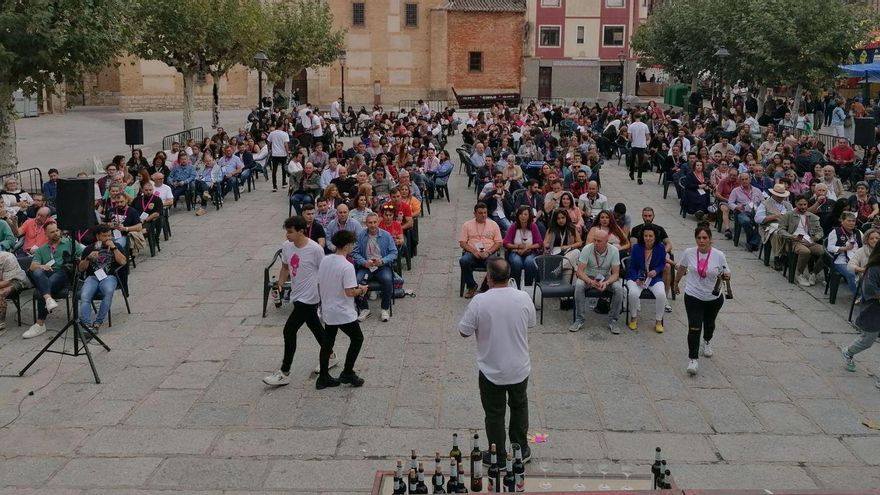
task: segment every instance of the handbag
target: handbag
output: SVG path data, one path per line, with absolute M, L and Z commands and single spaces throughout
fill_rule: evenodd
M 609 297 L 601 297 L 597 299 L 597 303 L 594 311 L 599 314 L 606 314 L 610 313 L 611 305 L 611 301 Z

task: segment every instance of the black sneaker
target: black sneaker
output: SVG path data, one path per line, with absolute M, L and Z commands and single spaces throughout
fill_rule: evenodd
M 316 381 L 316 389 L 321 390 L 328 387 L 336 387 L 340 385 L 340 381 L 333 377 L 329 375 L 323 376 L 319 376 Z
M 487 450 L 482 452 L 482 463 L 485 468 L 491 467 L 491 452 Z M 506 472 L 506 453 L 498 454 L 498 466 L 501 472 Z M 500 459 L 504 458 L 505 462 L 501 463 Z
M 776 257 L 773 261 L 773 266 L 775 271 L 781 271 L 784 267 L 784 263 L 782 258 L 780 257 Z
M 349 384 L 353 387 L 359 387 L 364 384 L 364 380 L 360 377 L 353 371 L 351 372 L 343 372 L 339 374 L 338 381 L 340 383 L 344 383 Z
M 705 216 L 705 214 L 702 210 L 698 210 L 695 214 L 695 217 L 697 221 L 702 221 Z
M 531 461 L 531 451 L 530 446 L 526 445 L 521 447 L 522 462 L 527 463 Z
M 733 235 L 730 229 L 728 229 L 724 231 L 724 234 L 725 238 L 729 240 L 733 238 Z
M 643 185 L 643 181 L 640 177 L 637 181 L 638 186 L 639 185 Z

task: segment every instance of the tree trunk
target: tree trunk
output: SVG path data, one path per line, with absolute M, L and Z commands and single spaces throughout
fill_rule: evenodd
M 285 84 L 284 88 L 285 94 L 288 100 L 287 107 L 287 112 L 289 113 L 293 106 L 293 99 L 292 94 L 293 90 L 292 85 L 293 87 L 293 77 L 289 75 L 285 77 Z
M 699 78 L 695 76 L 691 78 L 691 86 L 690 91 L 691 93 L 695 92 L 698 86 L 699 82 Z
M 219 74 L 212 74 L 213 85 L 212 92 L 212 128 L 216 128 L 219 127 L 219 104 L 220 106 L 219 97 Z
M 792 114 L 792 118 L 796 121 L 800 107 L 802 99 L 802 84 L 799 83 L 797 86 L 792 107 L 791 106 L 790 110 Z
M 0 84 L 0 174 L 4 174 L 16 170 L 18 163 L 16 149 L 16 141 L 15 116 L 12 99 L 12 90 L 11 86 Z
M 194 98 L 193 94 L 194 78 L 194 73 L 183 73 L 183 126 L 184 130 L 193 128 L 195 126 L 194 119 Z
M 758 119 L 764 114 L 764 109 L 767 97 L 767 87 L 763 85 L 759 86 L 759 90 L 756 98 L 757 98 L 758 109 L 755 118 Z

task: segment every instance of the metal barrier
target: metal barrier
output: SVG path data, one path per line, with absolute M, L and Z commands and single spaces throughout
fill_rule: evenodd
M 815 137 L 826 146 L 826 151 L 830 151 L 836 144 L 838 138 L 835 136 L 814 131 L 810 135 Z M 798 138 L 805 133 L 804 131 L 795 127 L 779 125 L 777 129 L 779 134 L 781 135 L 782 131 L 785 130 L 789 131 L 794 137 Z M 764 135 L 766 135 L 765 131 Z
M 39 168 L 30 168 L 28 169 L 20 170 L 2 175 L 0 175 L 0 186 L 2 186 L 8 177 L 14 177 L 18 182 L 21 189 L 31 194 L 36 193 L 42 193 L 42 188 L 43 184 L 42 173 Z
M 451 106 L 454 107 L 455 105 L 450 105 L 449 100 L 423 100 L 423 102 L 428 104 L 429 108 L 435 113 L 444 111 L 447 107 Z M 420 107 L 419 100 L 400 100 L 398 103 L 398 107 L 402 110 L 409 110 L 414 109 L 418 110 Z
M 548 103 L 552 105 L 558 105 L 562 106 L 566 105 L 566 99 L 562 98 L 540 98 L 536 96 L 520 96 L 520 106 L 526 106 L 533 102 L 537 104 L 544 103 Z
M 173 134 L 164 137 L 162 141 L 162 149 L 165 150 L 171 149 L 172 142 L 177 142 L 184 146 L 189 139 L 194 139 L 200 144 L 204 137 L 204 131 L 203 127 L 196 127 Z

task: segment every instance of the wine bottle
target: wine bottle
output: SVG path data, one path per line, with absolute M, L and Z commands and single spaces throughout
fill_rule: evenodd
M 462 463 L 458 463 L 458 481 L 456 485 L 456 493 L 468 493 L 467 487 L 465 483 L 465 477 Z
M 416 493 L 425 495 L 429 493 L 427 486 L 425 482 L 425 474 L 423 465 L 420 461 L 418 464 L 417 478 Z
M 671 483 L 671 471 L 668 469 L 664 471 L 663 476 L 663 484 L 662 489 L 670 489 L 672 488 Z
M 473 434 L 472 449 L 470 457 L 470 472 L 471 479 L 470 488 L 471 492 L 481 492 L 483 487 L 482 478 L 482 453 L 479 448 L 478 444 L 479 438 L 479 434 Z
M 449 455 L 451 458 L 455 459 L 456 463 L 462 463 L 462 453 L 459 448 L 458 439 L 458 434 L 453 432 L 453 445 Z
M 394 486 L 393 495 L 405 495 L 407 491 L 407 487 L 403 478 L 403 474 L 402 461 L 398 459 L 397 461 L 395 474 L 394 477 Z
M 653 489 L 656 490 L 658 489 L 658 482 L 661 471 L 660 472 L 661 460 L 661 448 L 656 446 L 655 453 L 655 460 L 653 465 L 651 469 L 653 480 Z
M 522 452 L 519 444 L 513 444 L 514 456 L 513 469 L 515 480 L 515 491 L 520 492 L 524 492 L 525 478 L 525 468 L 522 459 Z
M 447 493 L 457 493 L 458 473 L 457 465 L 454 459 L 450 459 L 450 475 L 449 479 L 447 483 Z
M 417 484 L 418 484 L 418 480 L 415 469 L 410 469 L 408 477 L 408 494 L 414 494 L 418 493 L 418 489 Z
M 505 492 L 516 492 L 516 485 L 514 472 L 513 467 L 513 457 L 511 453 L 508 452 L 506 462 L 506 471 L 503 479 L 504 489 Z
M 411 453 L 411 458 L 410 469 L 415 470 L 417 470 L 417 459 L 416 450 L 412 448 Z
M 435 471 L 432 477 L 432 485 L 434 494 L 442 493 L 446 493 L 444 486 L 445 482 L 440 463 L 440 457 L 438 451 L 435 458 Z
M 499 481 L 500 471 L 498 466 L 498 462 L 496 450 L 496 444 L 490 444 L 490 465 L 487 473 L 488 479 L 488 492 L 495 492 L 501 490 Z

